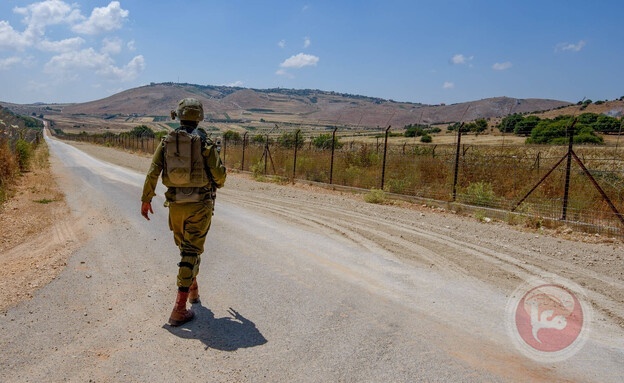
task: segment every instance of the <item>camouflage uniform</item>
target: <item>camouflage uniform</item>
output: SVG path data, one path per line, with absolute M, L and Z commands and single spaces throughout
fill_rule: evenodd
M 177 283 L 178 287 L 188 288 L 199 271 L 200 257 L 204 250 L 204 244 L 207 233 L 210 228 L 214 202 L 212 197 L 214 188 L 219 188 L 223 186 L 226 178 L 226 170 L 215 147 L 211 142 L 207 142 L 202 153 L 204 160 L 205 167 L 212 181 L 212 184 L 200 189 L 201 201 L 190 203 L 176 203 L 176 188 L 169 188 L 165 194 L 166 204 L 169 208 L 169 227 L 173 231 L 175 244 L 180 250 L 181 258 Z M 156 149 L 144 185 L 141 202 L 150 202 L 154 195 L 157 183 L 165 164 L 164 160 L 163 143 L 161 142 Z M 189 133 L 195 128 L 182 126 Z
M 169 320 L 169 325 L 178 326 L 193 319 L 194 315 L 193 311 L 186 308 L 187 301 L 191 303 L 199 303 L 197 276 L 207 233 L 210 227 L 213 211 L 215 190 L 223 186 L 226 178 L 226 169 L 222 163 L 216 146 L 206 136 L 206 132 L 196 126 L 204 119 L 203 105 L 195 98 L 185 98 L 178 103 L 178 109 L 171 112 L 172 119 L 179 118 L 182 126 L 172 135 L 176 138 L 169 142 L 169 137 L 161 141 L 155 151 L 150 168 L 145 179 L 141 200 L 141 214 L 149 221 L 149 213 L 153 213 L 151 203 L 159 178 L 162 173 L 163 183 L 168 187 L 165 204 L 169 209 L 169 226 L 174 236 L 174 240 L 180 251 L 180 259 L 177 280 L 178 291 L 175 304 Z M 190 150 L 191 156 L 190 161 L 182 160 L 182 164 L 191 164 L 189 183 L 179 182 L 180 173 L 176 173 L 175 165 L 188 153 L 184 150 Z M 179 147 L 184 148 L 184 139 L 189 140 L 197 149 L 183 149 L 178 151 Z M 195 133 L 201 137 L 201 141 L 184 134 L 181 130 L 191 133 Z M 167 145 L 175 145 L 169 157 L 165 152 Z M 167 164 L 167 158 L 171 158 L 171 163 Z M 173 185 L 186 187 L 173 187 Z M 196 155 L 201 151 L 201 156 Z

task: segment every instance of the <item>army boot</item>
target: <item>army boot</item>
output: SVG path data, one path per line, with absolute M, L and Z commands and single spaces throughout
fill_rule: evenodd
M 179 326 L 193 319 L 194 315 L 193 311 L 186 308 L 186 304 L 189 294 L 189 292 L 178 291 L 176 300 L 175 305 L 169 319 L 169 324 L 172 326 Z
M 196 278 L 193 278 L 193 281 L 189 289 L 189 293 L 188 300 L 189 303 L 194 304 L 201 303 L 198 288 L 198 284 Z

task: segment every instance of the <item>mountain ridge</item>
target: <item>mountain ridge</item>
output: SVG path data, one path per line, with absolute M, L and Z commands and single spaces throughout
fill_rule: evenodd
M 513 113 L 527 113 L 551 110 L 572 105 L 565 101 L 533 98 L 519 99 L 508 97 L 495 97 L 447 105 L 443 104 L 436 105 L 388 100 L 380 98 L 313 89 L 294 89 L 282 88 L 260 89 L 223 86 L 169 83 L 153 83 L 147 85 L 126 90 L 102 99 L 82 103 L 62 104 L 60 112 L 67 117 L 85 115 L 103 118 L 116 115 L 142 117 L 166 118 L 179 100 L 185 97 L 195 97 L 203 102 L 207 121 L 225 121 L 242 122 L 269 121 L 280 123 L 359 127 L 369 127 L 402 126 L 415 123 L 430 124 L 440 124 L 474 120 L 480 118 L 498 118 Z M 41 103 L 31 107 L 46 108 Z

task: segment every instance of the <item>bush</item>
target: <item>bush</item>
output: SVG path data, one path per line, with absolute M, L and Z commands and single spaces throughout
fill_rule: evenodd
M 141 125 L 134 127 L 130 133 L 131 136 L 136 137 L 143 138 L 148 137 L 146 138 L 151 138 L 155 137 L 153 130 L 145 125 Z
M 19 138 L 16 142 L 15 150 L 20 171 L 28 171 L 33 152 L 31 144 Z
M 364 199 L 367 203 L 382 204 L 386 201 L 386 198 L 385 193 L 383 190 L 372 188 L 368 193 L 364 195 Z
M 320 134 L 319 136 L 312 139 L 312 143 L 316 148 L 323 149 L 330 149 L 332 146 L 332 134 Z M 335 136 L 334 144 L 334 148 L 337 149 L 341 148 L 343 145 L 339 142 L 339 138 Z
M 9 184 L 18 172 L 18 166 L 16 162 L 15 157 L 9 147 L 8 143 L 6 142 L 0 145 L 0 203 L 4 202 L 6 195 L 6 190 Z
M 496 196 L 493 190 L 491 183 L 487 182 L 483 182 L 479 181 L 479 182 L 470 183 L 466 189 L 461 197 L 461 201 L 470 204 L 480 206 L 493 206 L 496 199 Z
M 431 143 L 432 141 L 432 136 L 426 133 L 422 135 L 420 141 L 424 143 Z
M 223 134 L 224 141 L 238 143 L 242 141 L 241 134 L 235 131 L 229 130 Z

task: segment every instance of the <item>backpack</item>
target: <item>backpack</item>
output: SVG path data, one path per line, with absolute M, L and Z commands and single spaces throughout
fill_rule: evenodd
M 163 139 L 164 160 L 165 164 L 162 177 L 163 184 L 168 187 L 185 188 L 190 188 L 203 187 L 211 184 L 210 179 L 204 167 L 204 160 L 202 154 L 204 147 L 204 143 L 207 139 L 204 132 L 200 129 L 196 129 L 189 133 L 181 127 L 167 134 Z

